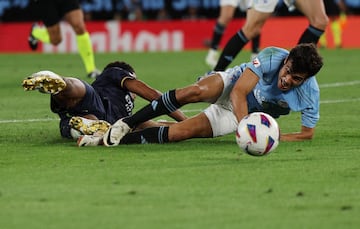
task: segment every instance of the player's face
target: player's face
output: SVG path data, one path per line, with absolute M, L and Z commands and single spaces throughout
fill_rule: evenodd
M 292 88 L 299 86 L 303 83 L 306 78 L 305 74 L 300 74 L 292 72 L 292 62 L 286 59 L 284 64 L 283 66 L 280 70 L 278 80 L 278 88 L 283 91 L 287 91 L 291 89 Z

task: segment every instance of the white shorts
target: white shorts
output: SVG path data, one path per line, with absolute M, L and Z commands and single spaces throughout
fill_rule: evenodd
M 257 11 L 265 13 L 270 13 L 274 12 L 275 9 L 277 5 L 278 1 L 279 0 L 249 0 L 249 6 Z
M 207 117 L 211 125 L 213 136 L 214 137 L 222 136 L 227 134 L 234 133 L 236 130 L 238 122 L 232 110 L 225 109 L 225 108 L 218 104 L 211 104 L 209 107 L 204 110 L 204 113 Z
M 220 1 L 219 5 L 221 6 L 225 6 L 229 5 L 235 7 L 236 7 L 244 0 L 220 0 Z
M 249 7 L 249 4 L 251 0 L 220 0 L 220 6 L 227 6 L 229 5 L 235 7 L 240 7 L 238 8 L 242 11 L 246 11 Z
M 243 71 L 238 68 L 233 68 L 232 70 L 230 69 L 224 72 L 217 72 L 220 74 L 224 84 L 224 88 L 222 93 L 215 103 L 210 105 L 209 107 L 204 110 L 204 113 L 207 117 L 211 125 L 213 133 L 213 137 L 217 137 L 235 132 L 238 124 L 237 119 L 233 112 L 232 108 L 232 104 L 230 98 L 230 94 L 234 85 L 237 80 L 234 80 L 233 71 L 238 72 Z

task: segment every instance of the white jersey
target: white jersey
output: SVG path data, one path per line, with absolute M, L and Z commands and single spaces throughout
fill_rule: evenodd
M 259 77 L 259 81 L 251 93 L 247 96 L 247 100 L 249 113 L 257 111 L 262 111 L 270 114 L 276 118 L 282 115 L 289 114 L 290 111 L 301 111 L 301 121 L 302 125 L 310 128 L 314 128 L 319 119 L 319 104 L 320 94 L 318 85 L 315 76 L 308 78 L 303 84 L 288 91 L 281 91 L 277 86 L 279 72 L 285 60 L 289 53 L 287 50 L 275 47 L 270 47 L 261 51 L 255 59 L 251 62 L 242 64 L 226 70 L 225 72 L 218 72 L 222 77 L 224 84 L 223 92 L 216 102 L 206 109 L 205 113 L 209 119 L 213 129 L 214 137 L 230 133 L 235 131 L 237 126 L 237 121 L 235 116 L 232 111 L 232 105 L 230 99 L 230 94 L 236 82 L 241 76 L 245 69 L 249 68 Z M 225 124 L 222 120 L 229 122 Z

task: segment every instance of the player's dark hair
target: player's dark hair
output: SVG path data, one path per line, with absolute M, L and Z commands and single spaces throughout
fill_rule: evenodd
M 323 61 L 314 43 L 305 43 L 304 44 L 300 44 L 295 47 L 292 49 L 290 51 L 288 58 L 292 63 L 292 72 L 297 73 L 304 73 L 309 77 L 316 75 L 319 71 L 323 65 Z
M 135 71 L 132 66 L 126 63 L 127 62 L 119 61 L 114 61 L 116 62 L 112 62 L 107 65 L 104 69 L 105 70 L 112 67 L 116 67 L 121 68 L 129 72 L 134 73 L 135 73 Z

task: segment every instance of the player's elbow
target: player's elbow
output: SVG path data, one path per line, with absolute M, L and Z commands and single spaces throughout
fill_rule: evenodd
M 314 129 L 312 128 L 302 127 L 302 131 L 300 132 L 293 133 L 289 133 L 281 134 L 280 139 L 280 141 L 294 142 L 295 141 L 303 141 L 312 140 L 314 136 Z
M 311 135 L 306 135 L 299 133 L 288 133 L 286 134 L 282 134 L 280 137 L 280 141 L 283 142 L 290 142 L 307 141 L 312 140 L 313 136 Z
M 302 139 L 303 140 L 312 140 L 314 136 L 314 134 L 307 134 L 303 136 Z
M 315 130 L 314 128 L 310 128 L 308 127 L 302 126 L 301 131 L 301 135 L 303 140 L 312 140 L 314 136 Z

